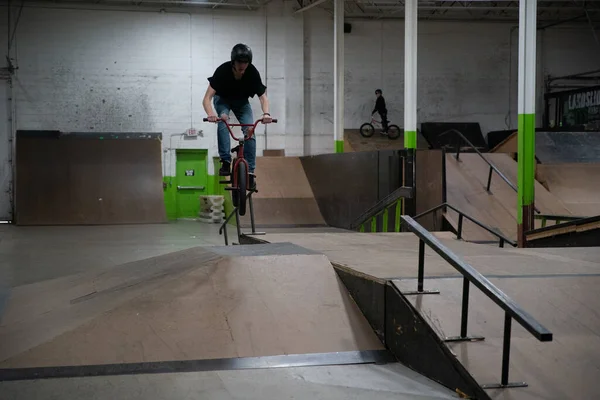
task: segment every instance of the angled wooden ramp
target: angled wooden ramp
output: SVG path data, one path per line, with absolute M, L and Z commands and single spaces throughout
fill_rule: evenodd
M 446 154 L 447 202 L 472 217 L 502 233 L 512 240 L 517 240 L 517 193 L 503 180 L 494 171 L 489 193 L 486 189 L 489 176 L 489 166 L 477 153 L 460 154 L 458 162 L 453 154 Z M 535 187 L 535 204 L 542 214 L 567 215 L 572 215 L 559 198 L 551 193 L 537 181 Z M 487 153 L 483 155 L 494 165 L 515 185 L 517 181 L 517 163 L 506 154 L 493 154 Z M 463 238 L 470 241 L 494 241 L 498 239 L 474 224 L 465 221 L 463 228 Z M 451 210 L 446 213 L 447 219 L 454 228 L 458 229 L 458 214 Z
M 299 157 L 272 156 L 264 157 L 257 157 L 256 163 L 257 185 L 258 192 L 252 195 L 255 218 L 255 224 L 259 227 L 294 227 L 317 226 L 328 226 L 324 220 Z M 251 223 L 249 210 L 246 215 L 240 218 L 242 226 L 248 227 Z
M 381 351 L 383 346 L 345 290 L 325 256 L 311 252 L 276 254 L 255 252 L 249 255 L 235 254 L 239 246 L 220 251 L 199 247 L 101 270 L 14 288 L 0 324 L 0 378 L 16 368 L 77 367 L 116 365 L 115 371 L 121 371 L 121 364 L 136 364 L 143 370 L 155 368 L 144 363 L 165 362 L 174 367 L 185 361 L 344 352 Z M 268 245 L 270 250 L 280 245 Z

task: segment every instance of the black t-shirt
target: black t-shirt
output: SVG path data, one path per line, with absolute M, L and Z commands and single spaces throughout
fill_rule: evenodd
M 267 87 L 263 85 L 260 74 L 253 64 L 249 64 L 245 72 L 240 80 L 236 80 L 233 73 L 231 61 L 227 61 L 219 66 L 215 71 L 212 77 L 207 78 L 211 86 L 216 91 L 216 95 L 229 100 L 242 100 L 250 98 L 256 95 L 260 96 L 264 94 Z

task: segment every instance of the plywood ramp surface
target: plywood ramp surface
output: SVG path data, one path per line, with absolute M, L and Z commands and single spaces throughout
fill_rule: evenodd
M 68 285 L 69 279 L 48 282 L 48 291 L 41 283 L 34 289 L 27 287 L 18 288 L 22 293 L 15 294 L 0 328 L 1 368 L 141 362 L 257 356 L 383 349 L 381 344 L 337 277 L 328 259 L 322 255 L 275 255 L 246 257 L 213 256 L 206 262 L 181 263 L 178 276 L 170 276 L 167 271 L 152 278 L 155 283 L 141 290 L 138 285 L 106 281 L 94 297 L 72 299 L 72 295 L 89 292 L 89 288 L 71 291 L 69 296 L 55 291 Z M 35 299 L 39 290 L 39 298 L 26 308 L 15 302 L 28 294 Z M 28 345 L 15 351 L 7 347 L 29 336 Z M 55 324 L 61 327 L 66 319 L 71 325 L 48 334 L 44 332 Z M 38 308 L 44 299 L 51 299 L 53 294 L 58 299 L 44 308 Z M 156 260 L 149 259 L 146 266 L 151 267 Z M 70 282 L 85 287 L 87 282 Z M 54 317 L 44 321 L 42 314 Z
M 300 160 L 298 157 L 257 157 L 256 168 L 258 193 L 253 194 L 253 199 L 255 218 L 255 223 L 259 225 L 326 225 L 318 206 Z M 242 223 L 246 225 L 250 222 L 249 211 L 246 216 L 242 217 Z
M 526 382 L 530 387 L 486 390 L 492 399 L 506 400 L 513 399 L 525 400 L 542 399 L 554 400 L 598 398 L 597 383 L 600 379 L 600 316 L 595 308 L 600 301 L 600 295 L 597 288 L 600 283 L 600 277 L 566 277 L 514 278 L 490 278 L 491 282 L 505 293 L 538 321 L 554 334 L 553 342 L 539 342 L 517 322 L 513 320 L 511 344 L 509 382 Z M 480 384 L 499 383 L 501 376 L 504 311 L 478 290 L 470 290 L 468 334 L 485 336 L 485 340 L 480 342 L 447 343 L 448 347 L 454 352 L 459 360 Z M 432 325 L 440 337 L 460 335 L 460 315 L 462 295 L 462 279 L 438 279 L 426 281 L 427 288 L 435 288 L 441 291 L 441 295 L 410 296 L 406 297 Z M 417 284 L 414 280 L 394 281 L 403 290 L 414 290 Z
M 541 177 L 548 185 L 550 192 L 562 200 L 571 213 L 578 216 L 591 216 L 600 215 L 600 163 L 576 163 L 572 164 L 542 164 L 537 166 Z
M 419 240 L 417 236 L 411 233 L 368 233 L 349 232 L 345 233 L 312 233 L 308 235 L 301 233 L 287 233 L 269 234 L 259 237 L 271 243 L 290 242 L 326 255 L 330 261 L 378 278 L 392 278 L 396 277 L 409 278 L 416 277 L 418 272 L 418 252 Z M 476 269 L 485 276 L 502 275 L 579 274 L 600 274 L 600 248 L 535 249 L 501 248 L 489 245 L 476 244 L 454 239 L 454 235 L 448 232 L 433 233 L 444 245 L 471 264 Z M 425 250 L 425 277 L 440 276 L 458 276 L 459 273 L 436 253 L 426 245 Z
M 447 194 L 447 202 L 486 225 L 498 230 L 511 239 L 516 240 L 517 234 L 517 193 L 494 171 L 489 194 L 486 190 L 489 168 L 488 164 L 476 154 L 470 153 L 460 155 L 458 162 L 452 154 L 446 154 Z M 543 214 L 550 214 L 571 215 L 569 211 L 559 198 L 546 190 L 539 182 L 535 182 L 535 205 Z M 483 155 L 493 164 L 516 186 L 517 182 L 517 163 L 506 154 L 493 154 L 487 153 Z M 498 240 L 494 236 L 466 220 L 463 223 L 463 235 L 465 239 L 474 241 L 487 240 Z M 449 210 L 446 216 L 456 228 L 458 224 L 458 214 L 453 211 Z

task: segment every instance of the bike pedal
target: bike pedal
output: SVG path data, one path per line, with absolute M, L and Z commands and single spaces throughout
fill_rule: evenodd
M 219 181 L 220 184 L 229 184 L 233 182 L 226 180 L 225 180 L 223 181 Z
M 238 190 L 238 188 L 234 187 L 226 187 L 223 189 L 231 191 Z

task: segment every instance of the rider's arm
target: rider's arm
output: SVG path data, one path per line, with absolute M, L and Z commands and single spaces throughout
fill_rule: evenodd
M 263 113 L 264 114 L 269 114 L 269 101 L 265 92 L 260 96 L 259 97 L 260 102 Z
M 208 116 L 212 116 L 215 115 L 211 103 L 212 99 L 216 93 L 216 91 L 212 88 L 213 87 L 209 84 L 205 93 L 202 104 L 205 111 Z

